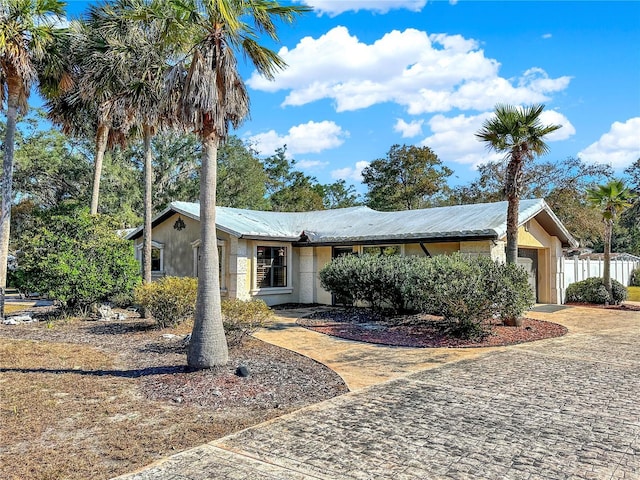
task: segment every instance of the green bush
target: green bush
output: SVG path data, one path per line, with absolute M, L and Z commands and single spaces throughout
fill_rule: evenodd
M 197 294 L 197 279 L 188 277 L 164 277 L 159 280 L 151 283 L 142 285 L 135 289 L 134 301 L 143 308 L 155 321 L 160 328 L 174 327 L 187 320 L 192 319 L 195 313 Z M 273 317 L 273 312 L 264 301 L 254 299 L 246 301 L 235 299 L 226 299 L 221 302 L 221 309 L 224 327 L 229 345 L 237 345 L 248 335 L 252 334 L 268 320 Z
M 86 209 L 62 213 L 48 212 L 35 220 L 33 228 L 26 230 L 19 240 L 19 251 L 18 266 L 12 277 L 16 287 L 25 292 L 37 292 L 59 302 L 65 311 L 87 313 L 92 305 L 119 294 L 130 292 L 140 282 L 139 265 L 135 259 L 132 244 L 115 233 L 117 227 L 111 217 L 105 215 L 91 216 Z
M 409 273 L 411 266 L 408 259 L 413 257 L 404 257 L 393 255 L 372 255 L 366 254 L 361 256 L 355 255 L 348 255 L 340 257 L 334 259 L 319 272 L 322 287 L 349 303 L 364 302 L 373 308 L 400 311 L 407 308 L 403 291 L 403 285 Z
M 411 296 L 413 303 L 420 311 L 443 316 L 449 324 L 448 328 L 453 335 L 468 338 L 481 337 L 489 334 L 489 328 L 483 321 L 492 316 L 494 311 L 492 299 L 487 295 L 488 289 L 487 281 L 482 275 L 482 269 L 478 261 L 464 257 L 460 254 L 435 256 L 425 263 L 422 268 L 415 271 L 416 275 L 412 281 L 406 284 L 406 293 Z
M 618 304 L 627 299 L 627 290 L 621 283 L 616 280 L 612 279 L 612 290 L 613 298 L 610 297 L 605 287 L 603 279 L 598 277 L 592 277 L 585 280 L 571 284 L 567 287 L 566 296 L 566 302 L 573 302 L 603 304 L 607 303 L 612 304 Z
M 142 285 L 136 288 L 134 296 L 136 303 L 143 307 L 146 313 L 151 315 L 161 329 L 169 326 L 173 327 L 194 316 L 197 293 L 197 279 L 186 277 L 164 277 L 157 281 Z
M 222 306 L 223 323 L 228 342 L 231 346 L 240 344 L 246 336 L 250 335 L 263 326 L 267 320 L 273 318 L 273 312 L 264 301 L 255 299 L 246 301 L 235 299 L 222 300 L 221 308 Z
M 132 306 L 134 303 L 134 294 L 132 290 L 128 292 L 122 292 L 112 295 L 108 300 L 114 307 L 119 308 L 126 308 Z
M 482 277 L 486 279 L 488 297 L 493 301 L 494 309 L 494 317 L 500 318 L 505 324 L 514 325 L 524 312 L 535 304 L 535 295 L 528 281 L 528 273 L 521 267 L 515 264 L 505 264 L 491 261 L 487 256 L 478 258 L 482 272 Z
M 449 330 L 456 335 L 467 337 L 488 335 L 490 326 L 483 320 L 490 318 L 499 318 L 506 322 L 517 318 L 535 302 L 528 280 L 527 273 L 519 266 L 496 263 L 487 257 L 470 258 L 457 253 L 449 256 L 442 255 L 431 258 L 418 257 L 350 256 L 335 259 L 321 270 L 320 276 L 323 287 L 337 295 L 351 300 L 367 302 L 373 308 L 387 307 L 396 310 L 414 310 L 444 317 L 449 324 Z
M 632 271 L 630 278 L 630 282 L 629 286 L 636 286 L 640 287 L 640 266 Z

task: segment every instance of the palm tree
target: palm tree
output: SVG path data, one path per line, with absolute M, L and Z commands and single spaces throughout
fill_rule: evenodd
M 120 91 L 114 91 L 138 132 L 143 137 L 144 151 L 144 218 L 143 241 L 143 280 L 148 283 L 152 281 L 151 253 L 152 249 L 152 217 L 153 213 L 152 198 L 153 161 L 152 140 L 156 131 L 164 121 L 163 114 L 167 107 L 167 96 L 163 95 L 164 91 L 164 76 L 168 66 L 168 62 L 174 53 L 170 48 L 180 46 L 179 38 L 176 32 L 172 32 L 170 43 L 162 39 L 166 36 L 165 23 L 156 18 L 162 18 L 163 8 L 167 6 L 166 2 L 153 2 L 146 0 L 120 0 L 94 8 L 91 13 L 91 25 L 101 30 L 100 36 L 109 40 L 102 51 L 101 57 L 109 59 L 108 63 L 125 66 L 118 69 Z M 96 77 L 91 71 L 88 77 L 95 90 L 99 90 L 105 78 L 100 68 Z M 107 77 L 107 88 L 113 88 L 113 81 Z
M 7 121 L 5 137 L 3 144 L 4 150 L 2 188 L 2 200 L 0 214 L 0 315 L 4 316 L 4 290 L 6 286 L 7 263 L 9 243 L 15 135 L 18 114 L 28 111 L 28 99 L 32 85 L 37 81 L 38 67 L 46 66 L 48 50 L 58 36 L 66 34 L 64 30 L 56 27 L 55 20 L 64 13 L 64 3 L 59 0 L 43 0 L 35 2 L 31 0 L 3 0 L 0 4 L 0 107 L 4 107 L 5 99 L 7 106 Z
M 632 205 L 632 200 L 636 197 L 627 186 L 620 180 L 613 180 L 605 184 L 596 186 L 587 190 L 587 198 L 590 204 L 600 210 L 604 226 L 604 257 L 603 280 L 610 299 L 613 299 L 611 276 L 610 272 L 611 250 L 611 243 L 614 223 L 619 214 L 624 210 Z
M 81 134 L 85 128 L 76 129 L 78 122 L 73 118 L 78 115 L 85 116 L 90 114 L 94 117 L 90 123 L 95 139 L 94 171 L 90 207 L 90 213 L 95 216 L 98 212 L 100 183 L 104 158 L 107 151 L 117 145 L 125 146 L 126 135 L 131 125 L 131 114 L 126 108 L 120 93 L 124 87 L 123 79 L 128 72 L 128 65 L 119 54 L 113 54 L 117 49 L 113 47 L 114 40 L 107 35 L 101 21 L 100 12 L 102 7 L 94 5 L 90 8 L 83 21 L 73 21 L 70 27 L 72 40 L 68 51 L 67 65 L 74 82 L 74 88 L 66 93 L 58 112 L 52 119 L 63 125 L 63 128 L 71 133 Z M 54 104 L 59 99 L 53 99 Z M 50 110 L 54 110 L 50 104 Z
M 217 148 L 226 139 L 230 126 L 237 127 L 249 114 L 249 99 L 245 86 L 237 68 L 236 52 L 242 52 L 262 75 L 271 79 L 277 71 L 285 67 L 285 62 L 274 52 L 258 43 L 258 34 L 266 34 L 273 42 L 278 40 L 275 20 L 291 23 L 298 15 L 310 9 L 300 6 L 283 6 L 274 0 L 188 0 L 174 3 L 176 14 L 194 29 L 188 58 L 177 62 L 168 77 L 168 90 L 179 95 L 176 116 L 198 134 L 202 143 L 202 153 L 200 183 L 201 267 L 199 277 L 195 320 L 187 358 L 189 367 L 199 369 L 225 364 L 228 360 L 228 350 L 222 322 L 218 271 L 219 265 L 215 224 Z
M 539 117 L 545 105 L 534 105 L 522 108 L 509 105 L 498 104 L 495 108 L 494 116 L 486 120 L 476 135 L 480 140 L 486 142 L 488 149 L 505 153 L 508 160 L 504 191 L 508 201 L 507 218 L 507 236 L 506 259 L 507 263 L 516 263 L 518 251 L 518 216 L 520 197 L 522 186 L 522 175 L 524 162 L 532 160 L 536 155 L 541 155 L 548 152 L 548 147 L 544 140 L 545 136 L 562 127 L 558 125 L 542 125 Z

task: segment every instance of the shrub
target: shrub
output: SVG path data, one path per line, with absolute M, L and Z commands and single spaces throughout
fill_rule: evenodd
M 607 303 L 614 304 L 618 304 L 627 299 L 627 290 L 621 283 L 616 280 L 612 279 L 612 290 L 613 298 L 610 297 L 605 287 L 603 279 L 598 277 L 592 277 L 585 280 L 571 284 L 567 287 L 566 298 L 566 302 L 579 302 L 599 304 L 603 304 Z
M 439 256 L 423 260 L 422 265 L 416 265 L 413 278 L 405 286 L 405 295 L 410 296 L 416 308 L 422 312 L 442 316 L 449 324 L 449 330 L 457 336 L 468 337 L 481 337 L 490 333 L 491 325 L 484 321 L 491 318 L 509 319 L 517 318 L 529 307 L 533 304 L 533 295 L 528 284 L 526 272 L 518 266 L 498 263 L 487 257 L 472 258 L 457 253 L 447 256 Z
M 494 262 L 487 257 L 480 257 L 479 259 L 482 275 L 487 281 L 487 295 L 493 300 L 495 317 L 502 319 L 503 323 L 510 325 L 515 325 L 524 312 L 535 304 L 535 296 L 528 282 L 528 273 L 520 266 L 513 264 L 506 264 Z
M 92 216 L 85 209 L 62 213 L 48 212 L 34 221 L 34 226 L 19 239 L 20 253 L 13 279 L 20 291 L 37 292 L 59 302 L 66 311 L 87 313 L 91 305 L 119 294 L 130 292 L 140 282 L 139 265 L 134 256 L 132 244 L 115 233 L 116 226 L 113 219 L 107 215 Z
M 640 267 L 639 267 L 635 269 L 634 269 L 631 273 L 629 286 L 636 286 L 640 287 Z
M 237 345 L 241 343 L 247 335 L 254 333 L 257 329 L 262 327 L 266 321 L 273 317 L 273 312 L 264 301 L 254 299 L 246 301 L 235 299 L 222 300 L 221 308 L 222 307 L 223 322 L 225 331 L 229 345 Z
M 119 308 L 125 308 L 129 307 L 134 304 L 134 295 L 132 290 L 128 292 L 122 292 L 112 295 L 108 300 L 114 307 Z
M 443 316 L 445 321 L 449 323 L 448 329 L 453 335 L 469 338 L 486 336 L 490 331 L 489 326 L 482 322 L 494 314 L 494 303 L 489 294 L 489 289 L 479 261 L 465 257 L 457 253 L 452 255 L 441 255 L 433 257 L 423 264 L 421 268 L 415 271 L 416 275 L 413 282 L 407 282 L 406 293 L 411 296 L 415 306 L 421 311 Z
M 403 310 L 407 308 L 403 291 L 403 285 L 409 275 L 411 267 L 410 261 L 411 257 L 404 257 L 392 255 L 349 255 L 335 258 L 321 270 L 319 274 L 323 288 L 333 293 L 339 298 L 345 299 L 347 303 L 365 302 L 372 308 L 396 311 Z
M 139 286 L 135 291 L 135 302 L 143 307 L 146 313 L 150 314 L 161 329 L 169 326 L 174 327 L 194 315 L 197 295 L 197 279 L 186 277 L 164 277 L 157 281 Z

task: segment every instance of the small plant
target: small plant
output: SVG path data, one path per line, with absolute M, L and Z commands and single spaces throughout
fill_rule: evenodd
M 134 296 L 135 302 L 143 307 L 146 313 L 151 315 L 160 328 L 175 327 L 187 319 L 193 316 L 195 312 L 197 289 L 197 279 L 186 277 L 164 277 L 158 281 L 142 285 L 135 289 Z
M 133 290 L 129 292 L 120 292 L 110 297 L 109 301 L 114 307 L 119 308 L 126 308 L 132 306 L 134 303 L 134 297 Z
M 640 266 L 632 271 L 630 277 L 629 286 L 633 286 L 640 287 Z
M 241 343 L 245 337 L 253 333 L 258 329 L 264 326 L 265 322 L 273 317 L 273 312 L 264 301 L 255 299 L 246 301 L 235 299 L 223 300 L 221 305 L 222 309 L 223 321 L 225 331 L 229 345 L 237 345 Z
M 621 283 L 613 279 L 611 280 L 612 284 L 612 290 L 613 298 L 610 297 L 607 291 L 602 278 L 596 277 L 592 277 L 585 280 L 578 282 L 569 285 L 566 292 L 566 302 L 572 302 L 602 304 L 618 304 L 627 299 L 627 290 Z

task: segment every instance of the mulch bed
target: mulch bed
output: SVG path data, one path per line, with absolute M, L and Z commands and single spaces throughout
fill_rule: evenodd
M 640 311 L 640 305 L 627 304 L 625 303 L 618 305 L 608 305 L 606 306 L 602 304 L 585 303 L 575 302 L 570 302 L 565 305 L 573 306 L 586 307 L 602 309 L 624 311 Z
M 446 323 L 439 317 L 422 314 L 401 316 L 388 318 L 375 312 L 364 309 L 350 308 L 318 312 L 309 317 L 297 320 L 300 325 L 317 332 L 341 338 L 376 344 L 421 348 L 454 347 L 459 348 L 505 346 L 561 336 L 567 334 L 567 328 L 555 323 L 525 318 L 522 327 L 505 327 L 495 321 L 485 321 L 486 326 L 491 326 L 491 333 L 483 338 L 477 339 L 457 339 L 446 332 Z

